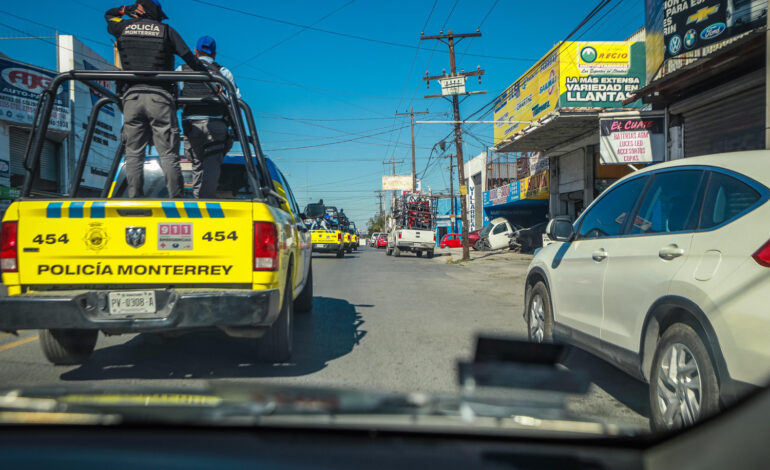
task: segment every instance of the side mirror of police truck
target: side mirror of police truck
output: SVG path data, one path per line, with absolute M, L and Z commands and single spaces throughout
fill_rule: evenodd
M 547 235 L 551 240 L 563 242 L 567 242 L 571 241 L 574 235 L 573 226 L 569 220 L 563 219 L 552 219 L 548 224 L 546 230 Z

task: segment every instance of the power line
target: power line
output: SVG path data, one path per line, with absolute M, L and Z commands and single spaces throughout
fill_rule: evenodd
M 373 95 L 349 92 L 338 90 L 315 87 L 286 81 L 267 80 L 254 77 L 243 76 L 239 75 L 237 80 L 245 80 L 289 86 L 306 89 L 346 95 L 387 100 L 398 100 L 401 98 L 387 96 Z
M 275 43 L 246 60 L 234 66 L 233 69 L 236 68 L 261 56 L 293 38 L 301 34 L 308 29 L 304 27 L 298 31 Z M 315 26 L 355 2 L 357 0 L 350 0 L 349 2 L 327 14 L 314 22 L 311 26 Z
M 263 20 L 305 29 L 346 38 L 403 48 L 413 49 L 417 49 L 418 46 L 390 41 L 366 37 L 353 34 L 319 28 L 310 25 L 306 25 L 280 19 L 218 4 L 204 0 L 193 0 L 195 2 L 239 14 L 258 18 Z M 531 62 L 533 59 L 524 58 L 497 56 L 474 54 L 467 54 L 470 56 L 492 59 Z

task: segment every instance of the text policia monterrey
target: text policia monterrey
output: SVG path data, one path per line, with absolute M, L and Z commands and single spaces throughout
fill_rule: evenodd
M 163 275 L 197 275 L 224 276 L 228 275 L 233 267 L 232 265 L 121 265 L 114 266 L 109 264 L 95 263 L 97 264 L 51 265 L 44 264 L 38 265 L 38 274 L 63 275 L 82 275 L 86 276 L 121 275 L 154 276 Z

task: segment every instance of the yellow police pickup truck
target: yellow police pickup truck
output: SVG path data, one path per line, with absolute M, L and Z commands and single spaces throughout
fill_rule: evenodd
M 0 265 L 9 296 L 0 299 L 0 330 L 40 329 L 43 352 L 53 364 L 74 364 L 86 361 L 95 347 L 99 330 L 108 335 L 147 332 L 176 332 L 204 328 L 217 328 L 234 337 L 255 338 L 255 357 L 268 362 L 288 361 L 292 352 L 294 310 L 309 311 L 312 307 L 312 272 L 309 234 L 287 182 L 276 166 L 262 154 L 250 110 L 243 101 L 228 100 L 231 122 L 245 155 L 225 159 L 215 200 L 168 199 L 164 178 L 157 158 L 147 158 L 144 165 L 144 199 L 128 199 L 121 155 L 118 151 L 101 197 L 83 197 L 80 185 L 96 120 L 91 118 L 81 153 L 66 194 L 43 194 L 34 189 L 41 149 L 57 88 L 66 80 L 79 80 L 104 95 L 92 111 L 97 114 L 104 103 L 120 103 L 94 81 L 99 80 L 135 80 L 138 74 L 130 72 L 72 72 L 58 76 L 41 99 L 25 161 L 27 177 L 19 199 L 11 204 L 2 220 Z M 224 87 L 231 87 L 223 78 L 194 72 L 171 72 L 152 76 L 156 80 L 218 81 Z
M 334 254 L 339 258 L 343 258 L 348 247 L 345 243 L 344 233 L 340 227 L 336 208 L 324 206 L 323 204 L 308 204 L 305 209 L 304 214 L 311 227 L 312 251 L 320 253 L 330 253 Z

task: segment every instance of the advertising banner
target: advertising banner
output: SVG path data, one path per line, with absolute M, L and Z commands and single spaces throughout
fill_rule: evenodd
M 642 106 L 639 102 L 625 106 L 621 103 L 646 83 L 645 47 L 643 42 L 603 42 L 581 43 L 570 42 L 563 46 L 561 50 L 559 86 L 561 108 L 632 108 Z
M 665 156 L 664 123 L 664 117 L 636 117 L 632 118 L 625 117 L 621 118 L 600 118 L 600 148 L 601 164 L 616 164 L 647 163 L 663 161 Z
M 411 191 L 412 187 L 412 175 L 405 175 L 387 176 L 387 175 L 382 177 L 382 190 Z
M 33 121 L 37 103 L 40 95 L 50 84 L 56 73 L 48 70 L 8 59 L 0 58 L 0 120 L 26 125 L 31 125 Z M 68 86 L 64 85 L 56 97 L 54 106 L 49 123 L 49 130 L 66 132 L 70 130 L 71 121 L 68 95 Z
M 654 39 L 648 45 L 648 52 L 653 54 L 652 58 L 656 63 L 660 56 L 666 59 L 727 39 L 741 33 L 765 25 L 767 16 L 767 0 L 645 0 L 645 13 L 648 42 L 652 31 Z M 662 30 L 662 41 L 657 37 Z
M 497 98 L 494 104 L 494 141 L 496 145 L 512 136 L 556 110 L 564 108 L 641 108 L 641 101 L 624 106 L 622 102 L 646 83 L 646 54 L 644 42 L 567 42 L 557 46 Z
M 529 123 L 545 116 L 556 108 L 558 101 L 559 50 L 555 48 L 497 98 L 494 106 L 495 124 L 494 131 L 495 143 L 499 142 L 528 127 Z M 508 121 L 503 124 L 499 121 Z
M 119 144 L 122 124 L 122 115 L 115 106 L 105 106 L 99 113 L 94 136 L 87 159 L 82 185 L 87 187 L 101 189 L 105 185 L 111 164 Z M 115 66 L 72 36 L 61 34 L 58 38 L 59 46 L 59 71 L 80 70 L 118 70 Z M 73 125 L 76 137 L 71 144 L 71 165 L 79 157 L 83 142 L 82 136 L 85 132 L 93 105 L 102 97 L 84 84 L 76 83 L 70 91 L 70 99 L 73 104 Z M 115 83 L 110 81 L 102 81 L 98 84 L 111 91 L 116 92 L 117 88 Z
M 519 199 L 540 200 L 549 198 L 549 172 L 545 172 L 539 173 L 526 178 L 519 181 Z

